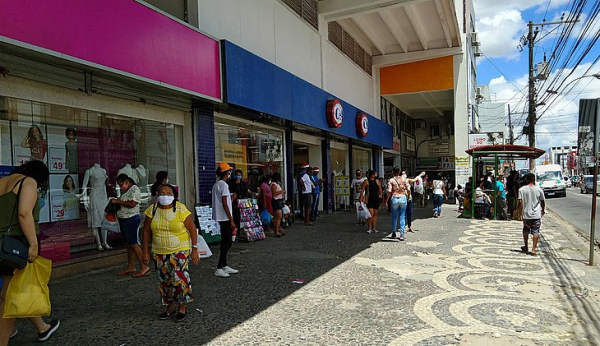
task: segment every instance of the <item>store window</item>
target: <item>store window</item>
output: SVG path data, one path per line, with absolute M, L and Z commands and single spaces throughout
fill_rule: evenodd
M 115 180 L 119 172 L 126 172 L 136 181 L 142 192 L 142 202 L 139 209 L 143 212 L 150 202 L 150 187 L 157 172 L 167 170 L 171 184 L 178 185 L 176 170 L 182 160 L 181 151 L 175 148 L 181 147 L 182 127 L 169 124 L 25 100 L 0 97 L 0 164 L 5 172 L 30 160 L 41 160 L 48 166 L 50 172 L 49 191 L 40 200 L 40 236 L 43 250 L 56 248 L 61 257 L 53 258 L 54 262 L 66 259 L 74 252 L 90 249 L 107 242 L 99 229 L 109 197 L 119 196 Z M 114 232 L 107 240 L 120 240 L 121 236 Z M 186 190 L 179 186 L 180 192 Z
M 244 124 L 234 121 L 226 119 L 215 119 L 215 152 L 217 162 L 227 162 L 236 169 L 241 169 L 250 189 L 256 192 L 260 179 L 265 175 L 271 175 L 276 172 L 280 173 L 285 180 L 284 163 L 283 131 L 267 129 L 249 124 Z M 282 182 L 284 187 L 286 182 Z
M 352 156 L 353 170 L 360 169 L 365 172 L 373 168 L 371 160 L 371 150 L 367 149 L 362 149 L 354 147 L 353 149 Z

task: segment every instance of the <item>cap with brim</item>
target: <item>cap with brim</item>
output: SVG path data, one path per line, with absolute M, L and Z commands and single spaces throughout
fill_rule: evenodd
M 234 169 L 226 162 L 222 162 L 218 164 L 218 166 L 222 172 L 228 171 Z

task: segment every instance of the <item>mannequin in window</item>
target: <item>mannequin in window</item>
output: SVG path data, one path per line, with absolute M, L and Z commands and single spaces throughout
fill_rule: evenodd
M 148 180 L 148 169 L 146 168 L 141 164 L 135 168 L 135 170 L 138 176 L 139 182 L 138 180 L 138 185 L 142 190 L 142 192 L 147 192 Z
M 89 205 L 86 205 L 88 223 L 88 227 L 92 227 L 97 246 L 100 251 L 111 248 L 107 243 L 107 230 L 101 230 L 101 223 L 104 216 L 104 209 L 108 203 L 108 199 L 106 189 L 106 181 L 108 177 L 105 169 L 101 167 L 97 162 L 92 167 L 85 171 L 82 187 L 89 198 Z M 102 238 L 99 237 L 101 233 Z
M 127 176 L 132 178 L 136 184 L 137 185 L 139 181 L 138 173 L 137 172 L 131 165 L 132 164 L 127 163 L 125 166 L 118 170 L 117 175 L 117 176 L 121 174 L 126 174 Z

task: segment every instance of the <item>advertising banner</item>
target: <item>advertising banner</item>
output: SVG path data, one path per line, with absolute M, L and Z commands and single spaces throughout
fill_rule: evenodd
M 469 134 L 469 149 L 477 148 L 477 147 L 489 145 L 504 144 L 504 136 L 503 132 L 489 132 L 486 133 Z
M 578 151 L 579 163 L 581 168 L 589 168 L 594 166 L 594 154 L 596 149 L 598 133 L 597 125 L 598 119 L 598 110 L 600 106 L 600 99 L 581 99 L 579 107 L 578 143 Z
M 345 176 L 339 175 L 341 176 L 335 176 L 335 192 L 336 196 L 349 196 L 350 194 L 350 181 L 349 176 Z

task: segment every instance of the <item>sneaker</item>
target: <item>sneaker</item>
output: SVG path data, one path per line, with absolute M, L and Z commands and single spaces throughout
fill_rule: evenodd
M 373 233 L 375 233 L 370 229 L 366 232 L 370 234 Z
M 222 268 L 223 271 L 228 274 L 237 274 L 239 271 L 228 266 L 226 266 Z
M 396 233 L 394 233 L 396 232 L 392 233 L 390 237 L 391 239 L 395 239 L 396 237 Z
M 400 235 L 399 240 L 401 241 L 405 241 L 405 239 L 404 235 Z
M 60 325 L 60 321 L 56 319 L 50 322 L 50 327 L 47 331 L 38 334 L 38 340 L 42 342 L 48 340 L 52 335 L 58 328 Z
M 18 334 L 18 329 L 15 327 L 14 326 L 9 337 L 9 339 L 11 339 Z
M 373 233 L 379 233 L 379 231 L 375 229 L 374 228 Z
M 102 251 L 105 249 L 101 246 L 103 245 L 98 245 L 97 248 L 98 251 Z
M 218 277 L 221 277 L 226 278 L 230 276 L 224 269 L 220 268 L 219 268 L 215 271 L 214 275 Z

